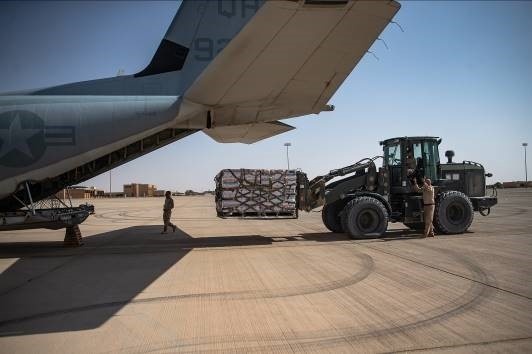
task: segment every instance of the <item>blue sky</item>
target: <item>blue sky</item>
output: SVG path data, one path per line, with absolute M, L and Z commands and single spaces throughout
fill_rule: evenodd
M 441 153 L 450 148 L 456 152 L 455 160 L 471 160 L 481 162 L 495 175 L 492 181 L 524 179 L 522 141 L 532 142 L 532 2 L 441 2 L 403 1 L 401 9 L 395 19 L 404 29 L 404 33 L 392 23 L 381 36 L 390 49 L 377 40 L 371 49 L 379 59 L 366 55 L 330 101 L 336 106 L 336 111 L 284 121 L 298 128 L 294 131 L 251 145 L 216 143 L 202 133 L 198 133 L 113 170 L 113 191 L 120 191 L 123 183 L 136 182 L 152 183 L 163 189 L 214 189 L 214 175 L 223 168 L 286 168 L 285 142 L 291 142 L 290 154 L 291 166 L 300 168 L 311 177 L 351 163 L 361 158 L 380 154 L 379 141 L 393 136 L 416 135 L 434 135 L 442 137 Z M 151 58 L 179 6 L 179 2 L 103 2 L 38 2 L 0 2 L 0 92 L 41 87 L 64 83 L 114 76 L 120 68 L 130 75 L 144 68 Z M 108 173 L 84 183 L 108 189 Z

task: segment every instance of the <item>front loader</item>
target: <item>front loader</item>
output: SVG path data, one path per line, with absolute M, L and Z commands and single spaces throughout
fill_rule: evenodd
M 486 196 L 486 178 L 492 174 L 486 174 L 482 165 L 469 161 L 458 163 L 452 161 L 453 151 L 446 151 L 447 163 L 440 163 L 438 147 L 442 140 L 435 137 L 401 137 L 384 140 L 380 143 L 383 147 L 383 156 L 365 159 L 344 168 L 333 170 L 327 174 L 308 181 L 303 174 L 299 183 L 298 206 L 300 210 L 309 211 L 322 205 L 322 219 L 326 227 L 333 232 L 344 232 L 356 239 L 379 236 L 385 233 L 389 222 L 401 222 L 411 229 L 423 229 L 423 204 L 422 195 L 413 191 L 412 184 L 416 179 L 420 182 L 423 176 L 431 179 L 436 192 L 434 223 L 437 232 L 447 234 L 463 233 L 470 227 L 476 210 L 482 215 L 488 215 L 491 207 L 497 203 L 496 195 Z M 383 159 L 382 167 L 377 168 L 375 163 L 376 159 Z M 345 177 L 330 183 L 326 183 L 337 177 Z

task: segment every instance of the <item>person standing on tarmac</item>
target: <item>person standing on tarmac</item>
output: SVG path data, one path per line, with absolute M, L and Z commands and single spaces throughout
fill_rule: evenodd
M 424 216 L 424 225 L 425 223 L 424 232 L 424 237 L 434 237 L 433 219 L 435 206 L 434 192 L 434 188 L 431 184 L 431 180 L 427 178 L 423 178 L 423 184 L 420 188 L 415 179 L 412 180 L 412 184 L 413 188 L 416 192 L 423 192 Z
M 171 193 L 172 192 L 168 191 L 165 194 L 165 200 L 163 208 L 163 218 L 164 226 L 163 230 L 160 234 L 166 234 L 167 232 L 167 226 L 171 226 L 174 233 L 176 230 L 176 225 L 172 224 L 170 220 L 171 218 L 172 210 L 174 207 L 174 203 L 172 198 L 171 197 Z

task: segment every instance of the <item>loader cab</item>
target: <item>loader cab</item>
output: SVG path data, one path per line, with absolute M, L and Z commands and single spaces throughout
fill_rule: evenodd
M 403 137 L 388 139 L 381 142 L 384 154 L 384 166 L 389 172 L 391 193 L 408 193 L 411 189 L 409 177 L 413 175 L 420 178 L 424 176 L 436 181 L 439 176 L 439 153 L 438 146 L 442 139 L 435 137 Z

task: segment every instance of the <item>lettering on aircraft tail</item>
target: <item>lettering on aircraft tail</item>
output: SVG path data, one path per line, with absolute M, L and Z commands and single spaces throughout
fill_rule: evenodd
M 15 110 L 6 112 L 0 114 L 0 165 L 7 167 L 21 167 L 30 165 L 36 162 L 42 157 L 49 146 L 70 146 L 75 145 L 75 126 L 46 126 L 44 120 L 33 112 L 22 110 Z
M 195 59 L 199 61 L 211 61 L 216 55 L 220 53 L 223 48 L 231 41 L 227 38 L 222 38 L 215 40 L 208 38 L 197 38 L 194 42 L 194 48 L 195 52 L 199 53 L 194 56 Z
M 234 0 L 218 0 L 218 13 L 223 16 L 229 18 L 239 15 L 243 18 L 245 18 L 249 12 L 253 13 L 257 12 L 260 7 L 259 0 L 239 0 L 241 1 Z

